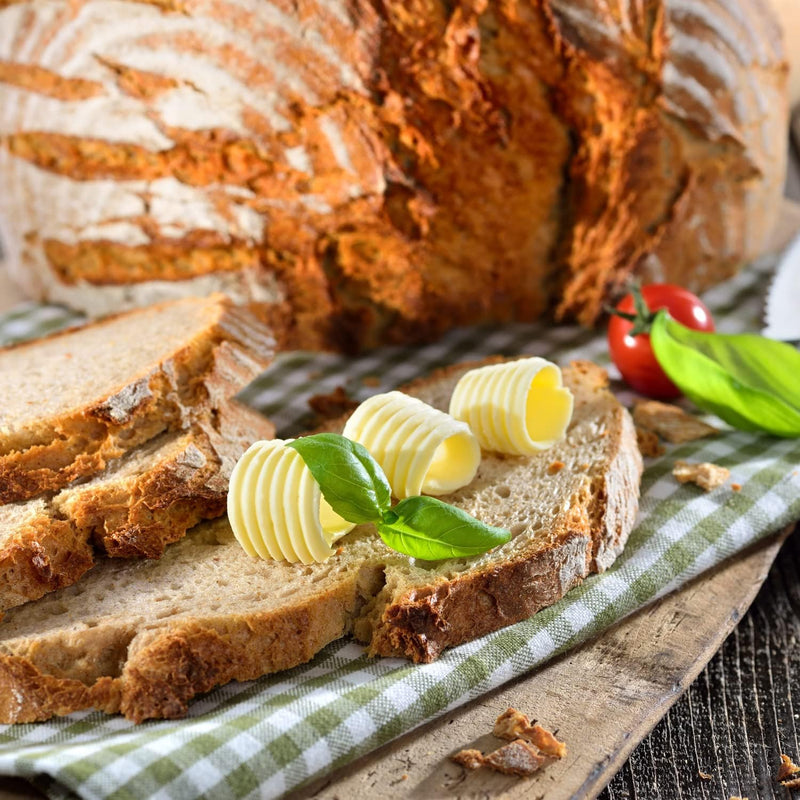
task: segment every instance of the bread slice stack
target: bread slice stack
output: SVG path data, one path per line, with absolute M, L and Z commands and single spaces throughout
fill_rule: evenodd
M 230 399 L 265 368 L 274 354 L 274 342 L 266 328 L 247 312 L 218 295 L 170 302 L 114 317 L 33 342 L 0 350 L 0 563 L 0 612 L 74 583 L 93 566 L 98 552 L 125 557 L 160 557 L 166 544 L 177 540 L 198 521 L 224 514 L 228 477 L 238 457 L 252 441 L 275 434 L 268 420 Z
M 575 410 L 566 438 L 549 450 L 527 458 L 486 454 L 472 484 L 445 498 L 491 524 L 510 528 L 512 540 L 480 557 L 421 563 L 388 549 L 371 526 L 360 525 L 340 541 L 337 553 L 325 562 L 307 565 L 250 558 L 238 545 L 225 518 L 199 524 L 157 560 L 107 559 L 74 585 L 8 612 L 0 628 L 0 722 L 37 721 L 91 707 L 136 720 L 181 717 L 193 697 L 231 680 L 248 680 L 305 662 L 329 642 L 352 632 L 374 655 L 403 656 L 422 662 L 433 660 L 445 649 L 525 618 L 558 599 L 592 572 L 607 569 L 622 549 L 636 515 L 642 464 L 630 415 L 608 391 L 603 371 L 582 361 L 563 369 L 565 383 L 575 395 Z M 406 389 L 440 408 L 446 408 L 453 388 L 467 364 L 442 371 Z M 341 431 L 343 419 L 328 428 Z

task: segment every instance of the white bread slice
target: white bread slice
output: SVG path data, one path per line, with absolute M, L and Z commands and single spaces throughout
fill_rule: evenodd
M 475 484 L 448 498 L 494 524 L 511 528 L 513 540 L 478 558 L 420 564 L 388 549 L 370 526 L 360 526 L 341 541 L 340 551 L 325 563 L 308 565 L 250 559 L 234 540 L 225 519 L 199 525 L 157 561 L 104 561 L 75 585 L 9 612 L 0 630 L 0 722 L 34 721 L 88 707 L 123 713 L 132 720 L 183 716 L 192 697 L 231 680 L 246 680 L 305 662 L 328 642 L 351 632 L 380 654 L 403 654 L 419 661 L 435 658 L 442 649 L 519 620 L 554 602 L 593 571 L 604 570 L 622 549 L 635 517 L 642 464 L 631 418 L 604 386 L 603 372 L 583 362 L 564 369 L 565 382 L 576 395 L 575 414 L 565 440 L 546 452 L 530 457 L 487 456 Z M 443 404 L 463 368 L 451 368 L 411 387 L 412 392 Z
M 187 431 L 164 433 L 121 458 L 111 462 L 103 473 L 82 484 L 67 487 L 52 498 L 48 495 L 0 506 L 0 612 L 76 582 L 96 562 L 92 544 L 113 556 L 160 558 L 166 545 L 181 538 L 188 529 L 200 521 L 224 514 L 229 478 L 237 459 L 253 441 L 274 436 L 274 425 L 254 411 L 232 401 L 210 419 L 198 421 Z
M 127 313 L 0 351 L 0 503 L 10 503 L 62 488 L 74 480 L 100 472 L 110 458 L 115 458 L 164 431 L 182 429 L 235 394 L 261 372 L 273 358 L 275 343 L 266 326 L 245 309 L 236 308 L 220 294 L 207 298 L 189 298 Z

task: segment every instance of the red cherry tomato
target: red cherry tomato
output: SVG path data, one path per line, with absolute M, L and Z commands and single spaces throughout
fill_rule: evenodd
M 652 351 L 649 334 L 645 333 L 631 335 L 633 322 L 618 316 L 611 316 L 607 333 L 610 355 L 626 382 L 638 392 L 651 397 L 665 399 L 679 396 L 680 392 L 664 373 Z M 714 331 L 714 323 L 709 310 L 698 297 L 683 288 L 668 284 L 651 284 L 641 288 L 642 295 L 651 313 L 665 307 L 672 317 L 688 327 L 702 331 Z M 630 314 L 636 313 L 633 295 L 628 293 L 616 306 L 616 310 Z

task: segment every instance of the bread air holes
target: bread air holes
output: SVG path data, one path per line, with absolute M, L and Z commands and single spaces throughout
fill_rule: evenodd
M 517 523 L 510 527 L 510 531 L 512 538 L 515 538 L 529 529 L 527 523 Z
M 504 484 L 495 487 L 495 493 L 500 497 L 504 499 L 509 498 L 511 494 L 511 490 L 509 486 Z

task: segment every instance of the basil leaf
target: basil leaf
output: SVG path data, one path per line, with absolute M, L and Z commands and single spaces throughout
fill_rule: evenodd
M 657 360 L 668 376 L 688 398 L 701 408 L 714 413 L 734 427 L 750 431 L 763 431 L 786 438 L 800 436 L 800 352 L 788 344 L 754 334 L 729 335 L 694 331 L 674 320 L 663 310 L 656 315 L 650 334 L 650 341 Z
M 437 560 L 478 555 L 511 539 L 510 531 L 486 525 L 461 509 L 428 496 L 412 496 L 401 501 L 385 514 L 383 520 L 377 523 L 378 532 L 385 543 L 394 550 L 412 557 L 427 560 Z
M 337 514 L 350 522 L 359 523 L 379 521 L 391 502 L 391 489 L 382 469 L 363 446 L 339 434 L 323 433 L 299 438 L 285 445 L 296 449 L 320 486 L 323 497 Z

